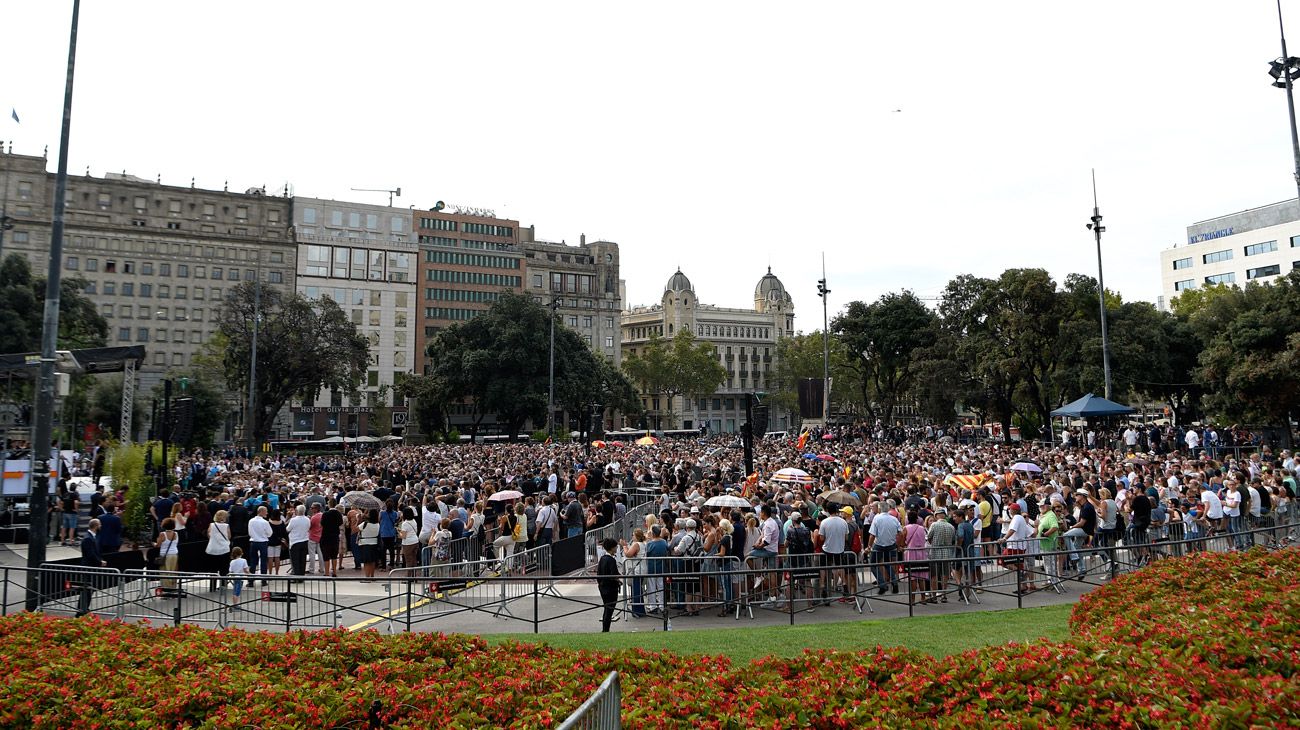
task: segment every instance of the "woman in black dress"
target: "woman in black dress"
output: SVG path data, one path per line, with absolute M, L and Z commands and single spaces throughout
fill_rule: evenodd
M 340 559 L 340 536 L 345 517 L 332 499 L 329 507 L 322 515 L 321 524 L 320 550 L 323 557 L 325 574 L 336 578 Z

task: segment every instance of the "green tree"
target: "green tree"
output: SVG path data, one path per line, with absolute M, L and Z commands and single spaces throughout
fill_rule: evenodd
M 1207 386 L 1206 405 L 1215 412 L 1236 419 L 1284 426 L 1285 446 L 1291 446 L 1290 418 L 1300 407 L 1300 379 L 1295 375 L 1300 369 L 1300 272 L 1294 272 L 1269 284 L 1250 283 L 1244 290 L 1235 288 L 1215 295 L 1191 318 L 1203 345 L 1196 377 Z
M 726 379 L 728 373 L 719 362 L 711 344 L 697 340 L 692 332 L 684 328 L 668 340 L 652 336 L 641 353 L 624 358 L 623 370 L 631 381 L 638 384 L 644 394 L 663 396 L 666 400 L 665 416 L 669 426 L 676 426 L 676 416 L 673 406 L 676 397 L 692 398 L 713 393 Z
M 0 354 L 39 352 L 41 338 L 46 282 L 45 277 L 34 277 L 25 255 L 11 253 L 0 262 L 0 323 Z M 79 349 L 105 346 L 108 330 L 107 323 L 84 293 L 88 281 L 78 276 L 61 278 L 60 293 L 58 349 Z
M 941 367 L 956 374 L 955 388 L 960 402 L 986 419 L 998 421 L 1003 427 L 1004 439 L 1009 440 L 1012 418 L 1015 412 L 1015 395 L 1020 379 L 1014 359 L 1001 348 L 1000 334 L 993 318 L 997 284 L 994 280 L 968 275 L 959 275 L 948 283 L 942 296 L 940 307 L 943 331 L 939 341 L 946 341 L 950 349 Z
M 775 367 L 768 399 L 771 403 L 791 413 L 798 414 L 798 382 L 806 378 L 822 379 L 824 372 L 824 350 L 822 332 L 818 330 L 810 333 L 781 338 L 776 342 Z M 855 413 L 862 406 L 860 374 L 850 366 L 844 344 L 840 337 L 832 335 L 829 341 L 829 368 L 832 382 L 831 399 L 834 408 Z
M 215 433 L 223 426 L 227 412 L 227 403 L 222 381 L 216 378 L 200 366 L 188 371 L 169 372 L 165 377 L 173 381 L 172 401 L 174 405 L 179 398 L 192 397 L 195 402 L 195 413 L 191 440 L 187 446 L 208 448 L 213 445 Z M 165 392 L 165 387 L 161 381 L 153 388 L 152 397 L 158 402 L 158 424 L 162 424 Z M 161 440 L 161 432 L 155 431 L 155 438 Z M 181 388 L 181 379 L 185 378 L 185 389 Z M 201 359 L 196 356 L 193 361 L 200 363 Z
M 435 440 L 437 435 L 446 433 L 446 402 L 442 399 L 445 394 L 439 389 L 437 381 L 431 377 L 423 375 L 414 375 L 404 379 L 394 388 L 398 395 L 407 399 L 410 404 L 411 417 L 417 426 L 420 433 L 431 440 Z
M 299 294 L 286 294 L 273 287 L 262 287 L 260 295 L 256 392 L 257 399 L 252 432 L 255 439 L 262 442 L 269 434 L 276 414 L 291 398 L 313 399 L 323 387 L 349 395 L 356 395 L 368 365 L 368 343 L 338 305 L 330 297 L 311 302 Z M 228 343 L 222 361 L 226 387 L 238 393 L 247 393 L 255 306 L 254 283 L 243 283 L 229 291 L 217 313 L 218 330 Z
M 428 346 L 429 376 L 409 387 L 433 404 L 468 403 L 471 407 L 472 433 L 475 437 L 484 418 L 492 413 L 512 439 L 529 420 L 535 423 L 545 420 L 549 394 L 550 311 L 526 296 L 504 291 L 486 314 L 446 329 Z M 594 402 L 625 403 L 628 386 L 574 331 L 561 325 L 554 328 L 556 404 L 583 413 L 585 405 Z
M 854 369 L 859 373 L 862 401 L 871 416 L 892 425 L 895 408 L 901 399 L 911 396 L 916 374 L 916 353 L 934 344 L 938 331 L 938 317 L 910 291 L 885 294 L 873 304 L 854 301 L 830 323 L 832 330 L 840 340 Z
M 120 439 L 127 435 L 119 433 L 122 411 L 121 407 L 123 390 L 121 374 L 97 376 L 93 378 L 94 383 L 89 395 L 85 420 L 88 423 L 95 423 L 105 432 L 111 433 Z M 138 391 L 132 405 L 132 426 L 135 433 L 130 435 L 134 441 L 143 423 L 143 406 Z

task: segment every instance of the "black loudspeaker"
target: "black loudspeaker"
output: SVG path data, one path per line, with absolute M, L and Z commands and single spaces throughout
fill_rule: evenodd
M 178 398 L 173 404 L 173 415 L 174 423 L 171 433 L 171 441 L 180 446 L 189 446 L 192 439 L 196 406 L 193 397 Z
M 761 438 L 769 431 L 769 410 L 767 405 L 756 405 L 752 408 L 753 426 L 753 433 L 756 438 Z
M 824 380 L 817 378 L 804 378 L 798 382 L 798 395 L 800 415 L 802 419 L 819 419 L 823 417 Z

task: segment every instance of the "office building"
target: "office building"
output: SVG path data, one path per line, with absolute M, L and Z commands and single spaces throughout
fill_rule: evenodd
M 356 437 L 374 434 L 385 435 L 394 429 L 400 434 L 406 423 L 406 404 L 392 389 L 414 370 L 416 358 L 415 318 L 418 247 L 414 241 L 411 209 L 312 198 L 296 197 L 294 201 L 294 237 L 298 247 L 296 284 L 298 292 L 310 300 L 333 299 L 368 340 L 371 360 L 358 394 L 351 396 L 339 391 L 323 390 L 314 402 L 291 405 L 293 438 Z
M 1221 284 L 1244 286 L 1251 281 L 1266 282 L 1300 267 L 1300 208 L 1294 199 L 1195 223 L 1187 227 L 1187 242 L 1162 251 L 1160 255 L 1162 299 L 1170 302 L 1183 291 L 1208 285 Z
M 192 358 L 216 331 L 216 310 L 229 289 L 241 282 L 259 278 L 264 285 L 293 290 L 297 251 L 290 234 L 291 200 L 256 187 L 241 193 L 168 185 L 122 173 L 100 177 L 69 175 L 67 186 L 63 259 L 64 276 L 80 275 L 87 280 L 86 293 L 109 323 L 108 345 L 144 345 L 149 353 L 139 373 L 138 390 L 146 395 L 168 372 L 188 370 Z M 51 239 L 55 174 L 46 170 L 48 159 L 9 153 L 0 154 L 0 202 L 15 226 L 5 235 L 3 253 L 18 252 L 27 256 L 36 274 L 44 276 Z
M 659 304 L 632 308 L 623 313 L 622 344 L 624 357 L 641 353 L 653 335 L 668 340 L 681 331 L 692 331 L 698 340 L 709 343 L 726 371 L 726 378 L 715 393 L 692 398 L 676 397 L 670 399 L 654 393 L 641 394 L 648 424 L 652 428 L 698 428 L 705 424 L 712 433 L 735 433 L 745 421 L 745 394 L 764 391 L 774 387 L 776 343 L 780 338 L 794 336 L 794 309 L 792 299 L 780 281 L 769 269 L 756 284 L 753 309 L 728 308 L 701 304 L 689 280 L 679 268 L 668 280 Z M 792 427 L 791 415 L 783 410 L 773 410 L 769 417 L 769 430 L 784 430 Z
M 413 209 L 412 213 L 419 252 L 419 262 L 417 290 L 419 299 L 416 315 L 416 371 L 424 373 L 427 346 L 440 330 L 457 323 L 467 321 L 486 312 L 503 290 L 522 292 L 524 270 L 518 221 L 497 218 L 493 211 L 462 206 L 449 206 L 442 211 Z

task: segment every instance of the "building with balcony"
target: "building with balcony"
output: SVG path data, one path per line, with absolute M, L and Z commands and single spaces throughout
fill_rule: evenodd
M 68 176 L 63 254 L 64 276 L 81 275 L 87 282 L 85 292 L 109 323 L 108 345 L 145 345 L 148 355 L 138 374 L 138 387 L 146 394 L 168 373 L 189 369 L 192 358 L 216 331 L 216 311 L 228 290 L 240 282 L 260 279 L 263 285 L 293 290 L 297 252 L 290 233 L 292 200 L 255 187 L 239 193 L 164 184 L 123 173 Z M 0 205 L 15 224 L 5 237 L 2 254 L 19 253 L 28 257 L 34 272 L 44 276 L 51 239 L 55 177 L 45 158 L 9 153 L 0 153 Z M 218 438 L 233 436 L 230 428 Z
M 682 330 L 693 332 L 697 339 L 709 343 L 726 371 L 726 379 L 714 393 L 693 398 L 676 397 L 671 400 L 654 393 L 641 394 L 648 426 L 654 428 L 698 428 L 705 424 L 711 433 L 729 433 L 738 431 L 745 420 L 745 394 L 764 391 L 774 387 L 776 344 L 780 338 L 794 336 L 794 309 L 792 299 L 780 281 L 769 269 L 755 285 L 753 309 L 719 307 L 700 303 L 689 279 L 680 269 L 669 278 L 659 304 L 631 308 L 622 313 L 622 345 L 624 357 L 640 353 L 653 335 L 667 340 Z M 774 409 L 769 416 L 769 430 L 785 430 L 792 425 L 791 414 Z

